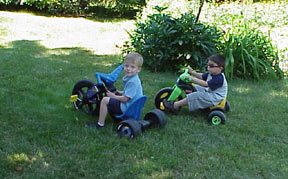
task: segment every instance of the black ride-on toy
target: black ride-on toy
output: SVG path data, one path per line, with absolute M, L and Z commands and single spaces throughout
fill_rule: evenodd
M 140 134 L 147 129 L 151 127 L 156 127 L 163 128 L 166 124 L 167 120 L 165 116 L 164 112 L 158 109 L 155 109 L 149 112 L 144 116 L 144 120 L 141 120 L 141 113 L 144 106 L 146 100 L 146 96 L 142 96 L 137 99 L 134 103 L 130 105 L 126 111 L 121 115 L 112 116 L 121 121 L 117 127 L 117 131 L 121 137 L 133 138 L 134 137 Z
M 116 88 L 113 84 L 117 81 L 123 69 L 123 65 L 120 65 L 112 72 L 108 74 L 97 72 L 95 74 L 97 80 L 96 84 L 89 80 L 81 80 L 76 83 L 72 91 L 72 95 L 70 98 L 70 102 L 72 102 L 75 109 L 78 110 L 82 110 L 86 113 L 90 115 L 98 115 L 101 101 L 106 94 L 107 90 L 112 92 L 116 92 Z M 146 96 L 141 96 L 129 106 L 125 112 L 121 115 L 115 116 L 111 116 L 119 121 L 117 129 L 120 136 L 125 137 L 132 138 L 138 135 L 147 128 L 155 126 L 164 127 L 167 121 L 165 115 L 161 110 L 155 109 L 149 112 L 145 115 L 144 120 L 141 120 L 141 113 L 144 106 L 146 100 Z
M 157 109 L 159 109 L 163 111 L 167 111 L 164 105 L 163 104 L 163 100 L 166 99 L 169 101 L 178 101 L 184 98 L 188 94 L 196 91 L 193 86 L 193 85 L 190 80 L 186 78 L 188 74 L 188 69 L 186 69 L 177 79 L 176 83 L 173 87 L 167 87 L 160 90 L 159 90 L 155 96 L 154 102 Z M 209 107 L 203 110 L 204 111 L 208 114 L 208 121 L 211 125 L 215 125 L 216 126 L 221 124 L 225 124 L 226 120 L 226 117 L 224 113 L 229 111 L 230 109 L 230 105 L 226 98 L 225 97 L 218 105 Z

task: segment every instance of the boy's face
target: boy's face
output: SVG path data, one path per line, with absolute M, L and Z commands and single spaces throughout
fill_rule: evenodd
M 124 63 L 124 71 L 127 76 L 132 76 L 139 72 L 140 72 L 141 68 L 141 67 L 138 66 L 134 63 L 128 60 L 127 59 Z
M 213 75 L 216 75 L 222 72 L 223 68 L 224 67 L 219 66 L 213 61 L 209 60 L 207 64 L 208 68 L 208 72 Z

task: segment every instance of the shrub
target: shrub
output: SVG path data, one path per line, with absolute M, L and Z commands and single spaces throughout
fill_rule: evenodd
M 76 15 L 84 13 L 85 9 L 89 3 L 89 0 L 59 0 L 61 1 L 55 0 L 25 0 L 25 4 L 29 5 L 30 6 L 38 8 L 36 9 L 47 11 L 48 13 L 55 14 L 71 14 Z
M 169 15 L 162 12 L 165 8 L 155 7 L 158 13 L 148 16 L 144 22 L 136 21 L 136 28 L 130 35 L 130 42 L 126 42 L 123 48 L 123 52 L 127 53 L 134 50 L 142 54 L 144 58 L 144 66 L 153 71 L 175 71 L 185 65 L 189 65 L 193 68 L 202 70 L 206 64 L 206 58 L 217 51 L 216 47 L 220 35 L 219 31 L 214 26 L 210 26 L 199 23 L 195 23 L 195 16 L 192 14 L 184 14 L 178 18 L 174 18 Z
M 14 5 L 15 3 L 15 5 L 19 3 L 19 0 L 0 0 L 0 6 L 2 4 L 7 5 L 11 4 Z
M 143 7 L 146 5 L 146 1 L 144 0 L 111 0 L 107 1 L 99 0 L 91 0 L 91 4 L 90 2 L 88 9 L 87 7 L 89 13 L 92 13 L 98 16 L 109 16 L 109 17 L 114 16 L 129 17 L 135 17 L 137 12 L 141 12 Z
M 120 16 L 128 14 L 136 15 L 136 11 L 137 12 L 141 11 L 146 4 L 146 0 L 88 0 L 20 0 L 0 0 L 0 5 L 20 5 L 29 6 L 43 12 L 47 12 L 51 14 L 63 15 L 67 14 L 72 15 L 80 15 L 78 14 L 84 15 L 88 13 L 99 14 L 98 10 L 101 9 L 105 9 L 99 13 L 105 12 L 105 15 L 116 14 Z
M 142 9 L 142 7 L 146 5 L 146 1 L 144 0 L 110 0 L 106 1 L 100 0 L 91 0 L 91 4 L 98 5 L 96 6 L 102 7 L 106 7 L 104 8 L 113 10 L 112 9 L 116 12 L 122 13 L 128 11 L 133 11 L 135 9 Z

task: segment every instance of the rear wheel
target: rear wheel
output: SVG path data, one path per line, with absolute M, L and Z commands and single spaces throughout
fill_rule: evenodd
M 210 112 L 208 116 L 208 121 L 211 125 L 215 125 L 216 126 L 221 124 L 225 124 L 226 120 L 225 114 L 221 111 L 216 110 L 211 112 Z
M 119 123 L 117 130 L 117 131 L 121 138 L 122 137 L 129 138 L 133 138 L 141 134 L 142 130 L 141 129 L 141 124 L 137 121 L 133 119 L 127 119 L 129 120 L 125 120 Z
M 149 112 L 145 115 L 144 120 L 145 120 L 150 122 L 150 126 L 155 127 L 153 126 L 157 126 L 161 128 L 162 128 L 166 125 L 167 121 L 166 117 L 163 111 L 162 111 L 158 109 L 155 109 Z
M 77 99 L 73 104 L 76 110 L 77 109 L 82 109 L 85 113 L 94 115 L 98 115 L 100 106 L 100 102 L 102 98 L 99 94 L 96 96 L 92 98 L 88 99 L 87 96 L 88 89 L 96 85 L 92 81 L 88 80 L 82 80 L 80 81 L 79 81 L 75 84 L 73 89 L 72 91 L 72 95 L 76 95 L 78 96 Z
M 164 88 L 159 91 L 158 92 L 155 97 L 154 102 L 156 108 L 161 110 L 164 111 L 165 111 L 165 106 L 163 105 L 163 101 L 164 99 L 168 99 L 171 94 L 172 93 L 174 89 L 170 87 L 165 87 L 167 88 Z M 180 95 L 176 100 L 177 101 L 181 100 L 182 99 L 184 98 Z M 180 111 L 180 108 L 179 109 Z
M 225 104 L 224 110 L 226 111 L 224 112 L 229 112 L 230 110 L 230 102 L 229 104 L 228 99 Z

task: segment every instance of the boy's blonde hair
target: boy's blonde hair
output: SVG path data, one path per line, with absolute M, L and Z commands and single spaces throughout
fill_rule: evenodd
M 135 64 L 139 67 L 142 67 L 143 63 L 143 59 L 142 55 L 138 54 L 140 53 L 133 52 L 128 54 L 127 54 L 125 58 L 124 62 L 126 61 L 130 61 Z

